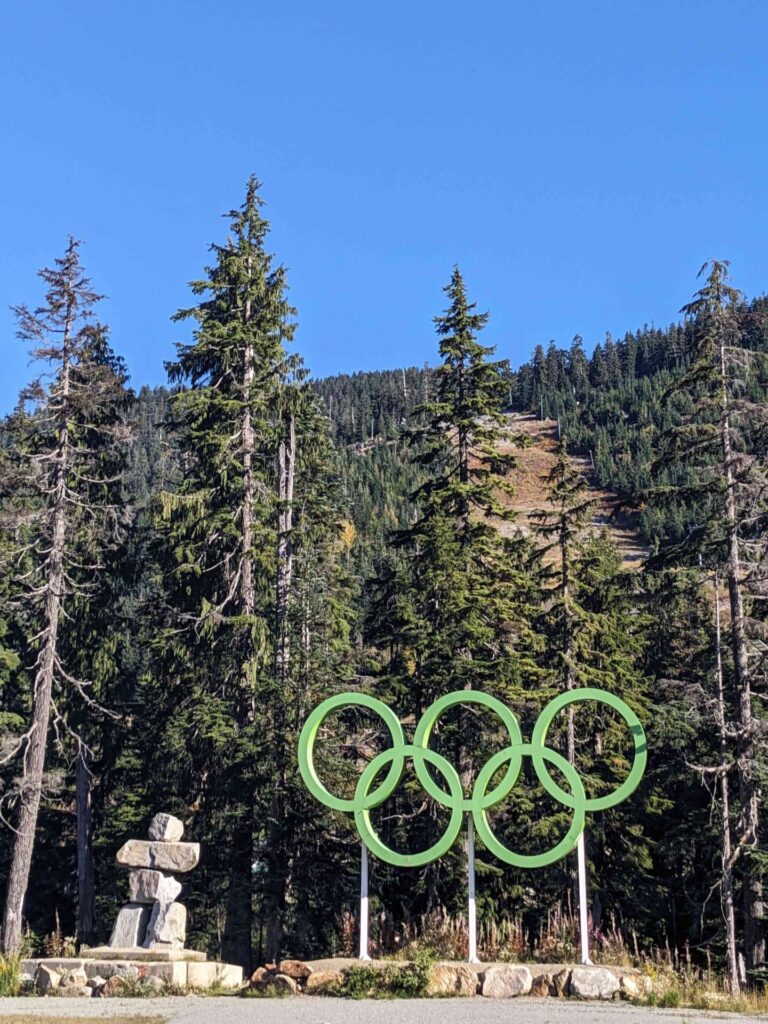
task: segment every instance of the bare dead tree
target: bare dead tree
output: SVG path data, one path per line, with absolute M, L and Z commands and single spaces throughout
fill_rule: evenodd
M 716 662 L 715 667 L 716 699 L 716 718 L 719 742 L 719 773 L 722 844 L 722 897 L 726 931 L 726 940 L 729 988 L 733 995 L 740 991 L 734 903 L 734 864 L 736 855 L 732 845 L 730 810 L 729 763 L 725 691 L 722 655 L 719 575 L 716 571 L 714 579 L 715 622 L 716 626 L 715 639 Z
M 678 446 L 688 446 L 684 456 L 690 463 L 700 459 L 705 467 L 696 480 L 699 496 L 708 493 L 716 497 L 714 514 L 709 524 L 707 545 L 725 559 L 724 571 L 729 597 L 729 632 L 733 666 L 734 695 L 738 726 L 735 739 L 740 818 L 739 831 L 743 839 L 742 884 L 746 959 L 748 967 L 759 967 L 765 962 L 764 907 L 761 871 L 751 852 L 758 848 L 761 793 L 760 782 L 764 728 L 754 713 L 756 652 L 750 640 L 751 581 L 765 558 L 765 528 L 768 523 L 768 481 L 765 464 L 755 449 L 754 438 L 765 430 L 768 413 L 764 404 L 750 399 L 747 384 L 758 361 L 765 357 L 743 345 L 741 294 L 729 284 L 728 262 L 711 261 L 702 267 L 701 274 L 708 272 L 704 285 L 682 310 L 694 323 L 694 348 L 692 365 L 676 388 L 696 398 L 697 412 L 677 438 Z
M 109 412 L 123 392 L 123 379 L 105 354 L 105 329 L 94 319 L 93 306 L 99 301 L 80 265 L 77 240 L 70 238 L 64 256 L 39 274 L 47 287 L 44 304 L 33 310 L 24 305 L 15 307 L 19 338 L 30 344 L 32 357 L 47 368 L 21 395 L 26 412 L 19 417 L 20 428 L 0 480 L 0 531 L 12 539 L 3 569 L 13 575 L 12 600 L 23 607 L 34 632 L 27 642 L 37 653 L 34 665 L 33 707 L 30 725 L 3 760 L 22 759 L 22 775 L 15 792 L 17 808 L 12 859 L 7 885 L 3 927 L 3 950 L 13 955 L 18 949 L 40 804 L 45 782 L 47 748 L 52 724 L 56 741 L 74 740 L 80 752 L 88 748 L 66 715 L 67 700 L 74 694 L 91 711 L 103 711 L 89 683 L 68 672 L 62 652 L 62 634 L 68 627 L 68 604 L 76 594 L 85 598 L 96 589 L 101 568 L 99 553 L 118 517 L 118 509 L 107 500 L 114 464 L 105 454 L 122 446 L 129 435 Z

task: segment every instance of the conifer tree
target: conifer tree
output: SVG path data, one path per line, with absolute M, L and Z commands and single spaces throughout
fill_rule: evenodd
M 254 859 L 255 800 L 259 777 L 255 763 L 272 762 L 269 733 L 275 725 L 274 630 L 278 535 L 275 466 L 278 448 L 285 442 L 285 420 L 278 406 L 279 395 L 298 369 L 298 362 L 285 351 L 295 331 L 294 312 L 287 299 L 285 271 L 264 248 L 269 225 L 262 215 L 258 180 L 250 177 L 243 206 L 228 213 L 231 234 L 225 243 L 211 245 L 214 261 L 205 278 L 190 285 L 201 303 L 176 314 L 176 320 L 195 319 L 194 337 L 191 343 L 178 344 L 178 360 L 168 365 L 170 381 L 184 386 L 174 394 L 173 411 L 178 423 L 185 468 L 181 489 L 164 497 L 164 510 L 177 551 L 173 600 L 181 614 L 187 636 L 175 655 L 185 661 L 189 643 L 194 643 L 199 684 L 198 700 L 214 758 L 227 736 L 229 752 L 216 771 L 222 816 L 229 836 L 227 866 L 229 884 L 222 954 L 235 962 L 250 966 L 252 923 L 252 867 Z M 200 641 L 208 654 L 203 668 Z
M 121 450 L 129 437 L 114 409 L 122 401 L 124 376 L 108 356 L 105 328 L 96 322 L 93 308 L 100 298 L 81 268 L 78 242 L 71 238 L 63 257 L 39 273 L 47 288 L 44 304 L 32 310 L 25 305 L 15 307 L 19 337 L 30 345 L 33 358 L 46 364 L 51 377 L 39 376 L 23 393 L 11 446 L 2 466 L 2 531 L 10 540 L 3 566 L 11 576 L 12 602 L 24 607 L 28 625 L 27 642 L 35 652 L 31 723 L 5 757 L 22 757 L 22 776 L 15 796 L 18 807 L 4 913 L 3 949 L 15 954 L 20 944 L 23 910 L 35 842 L 38 814 L 46 783 L 46 758 L 52 723 L 57 737 L 72 735 L 81 751 L 86 747 L 67 710 L 72 693 L 91 711 L 101 710 L 88 681 L 74 676 L 64 657 L 67 633 L 72 630 L 71 616 L 91 600 L 100 583 L 104 551 L 114 533 L 118 510 L 114 502 L 114 483 L 120 472 Z
M 627 579 L 622 578 L 620 561 L 610 540 L 589 528 L 598 502 L 589 496 L 588 482 L 569 456 L 567 440 L 563 435 L 557 445 L 555 462 L 547 475 L 547 507 L 531 513 L 535 533 L 545 542 L 540 550 L 546 567 L 538 628 L 546 638 L 544 661 L 548 668 L 549 681 L 555 692 L 569 691 L 580 686 L 593 686 L 618 694 L 642 714 L 647 704 L 641 661 L 644 645 L 644 617 L 638 614 Z M 568 762 L 577 764 L 594 796 L 607 785 L 616 785 L 626 761 L 627 739 L 621 724 L 599 710 L 591 717 L 589 735 L 576 744 L 575 705 L 569 705 L 566 714 L 565 745 Z M 606 772 L 602 766 L 610 749 L 616 773 Z M 616 823 L 602 821 L 602 835 Z M 636 849 L 633 856 L 637 864 L 642 858 L 642 850 Z M 639 846 L 640 836 L 636 831 L 635 842 Z M 577 881 L 575 873 L 572 877 L 575 891 Z
M 574 597 L 574 565 L 584 529 L 597 502 L 585 496 L 588 489 L 587 481 L 576 469 L 568 455 L 566 438 L 562 435 L 556 448 L 556 461 L 546 477 L 548 508 L 534 512 L 531 517 L 535 525 L 535 532 L 547 542 L 541 551 L 544 556 L 554 554 L 557 558 L 549 572 L 555 586 L 551 588 L 547 618 L 549 627 L 547 631 L 556 662 L 554 670 L 560 686 L 567 691 L 573 689 L 580 663 L 577 654 L 577 636 L 583 631 L 584 621 Z M 574 763 L 575 751 L 573 706 L 569 706 L 568 713 L 567 751 L 569 763 Z
M 530 604 L 536 586 L 526 561 L 529 550 L 524 541 L 502 536 L 498 524 L 511 522 L 513 515 L 504 499 L 513 493 L 509 479 L 519 438 L 508 432 L 502 411 L 506 388 L 499 363 L 489 360 L 493 350 L 476 340 L 489 317 L 469 301 L 462 276 L 456 267 L 446 291 L 450 305 L 435 321 L 443 361 L 434 373 L 434 395 L 420 410 L 423 422 L 408 433 L 415 463 L 427 478 L 410 496 L 416 508 L 414 524 L 396 534 L 393 542 L 402 555 L 391 564 L 388 576 L 379 579 L 371 613 L 371 636 L 390 648 L 389 679 L 403 714 L 418 714 L 428 703 L 453 690 L 479 688 L 512 702 L 520 700 L 526 683 L 535 675 L 537 641 L 530 628 Z M 442 749 L 449 750 L 465 788 L 470 788 L 476 757 L 499 737 L 494 725 L 484 730 L 478 716 L 462 711 L 458 725 L 444 722 L 437 731 Z M 430 887 L 428 907 L 439 897 Z
M 652 491 L 654 499 L 664 506 L 676 501 L 684 507 L 692 526 L 681 542 L 664 544 L 658 561 L 698 563 L 721 571 L 728 588 L 730 611 L 728 627 L 736 735 L 733 759 L 738 778 L 740 820 L 734 857 L 741 860 L 746 962 L 752 969 L 764 963 L 762 872 L 765 859 L 759 848 L 761 778 L 765 769 L 759 741 L 761 726 L 753 705 L 757 679 L 750 635 L 751 604 L 765 554 L 765 524 L 768 518 L 765 466 L 757 442 L 764 432 L 767 420 L 765 404 L 750 397 L 750 383 L 765 358 L 743 344 L 745 311 L 740 293 L 730 284 L 729 263 L 712 260 L 701 267 L 700 276 L 707 275 L 702 287 L 682 310 L 691 323 L 688 369 L 668 388 L 668 396 L 683 405 L 683 422 L 666 430 L 657 467 L 672 474 L 672 483 Z
M 163 511 L 174 548 L 171 601 L 176 610 L 168 634 L 169 668 L 195 690 L 194 706 L 168 727 L 168 742 L 175 746 L 181 741 L 180 726 L 200 730 L 204 740 L 186 767 L 199 794 L 195 800 L 218 858 L 217 874 L 226 890 L 226 919 L 220 952 L 225 958 L 249 967 L 254 929 L 254 896 L 257 889 L 268 957 L 280 958 L 291 888 L 296 797 L 294 739 L 309 694 L 308 677 L 319 671 L 316 658 L 335 626 L 331 618 L 320 628 L 310 596 L 309 566 L 314 563 L 319 575 L 312 584 L 336 593 L 331 561 L 316 560 L 329 539 L 341 535 L 341 507 L 333 492 L 334 475 L 328 429 L 299 357 L 285 350 L 296 330 L 295 314 L 286 297 L 286 273 L 264 249 L 269 226 L 262 215 L 258 181 L 249 179 L 244 205 L 228 214 L 231 234 L 225 244 L 211 246 L 216 262 L 192 288 L 204 300 L 176 317 L 196 320 L 192 343 L 178 345 L 178 359 L 168 367 L 171 380 L 179 385 L 172 402 L 184 464 L 184 479 L 176 492 L 163 495 Z M 257 886 L 253 868 L 257 860 L 262 863 Z M 310 550 L 305 539 L 311 535 L 318 550 Z

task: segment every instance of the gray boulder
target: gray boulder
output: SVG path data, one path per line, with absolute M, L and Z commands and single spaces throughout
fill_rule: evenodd
M 200 844 L 193 843 L 135 840 L 128 840 L 116 854 L 116 863 L 121 868 L 148 868 L 175 873 L 185 873 L 197 866 L 200 856 Z
M 150 869 L 135 869 L 129 873 L 129 885 L 130 899 L 132 903 L 145 903 L 152 904 L 156 901 L 163 903 L 173 903 L 182 891 L 182 884 L 172 876 Z
M 35 977 L 35 989 L 38 995 L 45 996 L 50 994 L 53 990 L 58 989 L 60 980 L 59 973 L 43 964 L 40 964 L 37 969 Z
M 613 972 L 605 968 L 590 966 L 577 966 L 572 969 L 570 983 L 570 994 L 580 999 L 600 999 L 607 1000 L 612 999 L 620 992 L 620 980 Z
M 181 840 L 184 830 L 184 825 L 178 818 L 166 813 L 158 813 L 153 818 L 150 824 L 148 834 L 151 841 L 174 842 Z
M 530 970 L 527 966 L 510 964 L 489 967 L 484 973 L 481 991 L 482 996 L 489 998 L 507 998 L 530 994 L 533 978 Z
M 153 908 L 144 944 L 145 948 L 151 948 L 157 945 L 168 948 L 177 949 L 183 949 L 186 937 L 187 910 L 181 903 L 162 904 L 157 901 Z
M 145 904 L 129 903 L 122 907 L 117 916 L 109 942 L 110 946 L 120 948 L 133 948 L 142 946 L 145 938 L 151 914 L 151 908 Z
M 88 979 L 85 971 L 81 967 L 67 972 L 60 977 L 59 988 L 64 989 L 80 987 L 84 987 L 87 983 Z

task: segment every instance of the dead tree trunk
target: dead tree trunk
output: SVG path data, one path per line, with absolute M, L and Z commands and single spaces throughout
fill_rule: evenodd
M 77 853 L 78 893 L 76 934 L 79 942 L 92 946 L 95 936 L 95 912 L 94 867 L 92 843 L 92 779 L 86 746 L 79 744 L 76 766 Z
M 6 893 L 3 927 L 3 951 L 9 955 L 17 954 L 21 940 L 23 907 L 28 885 L 42 791 L 57 658 L 58 635 L 65 584 L 65 557 L 67 538 L 67 504 L 66 487 L 69 456 L 69 429 L 66 413 L 62 418 L 56 446 L 50 457 L 53 464 L 53 480 L 51 496 L 51 546 L 48 558 L 41 646 L 36 663 L 33 716 L 24 755 L 18 818 Z M 68 320 L 64 337 L 61 400 L 66 410 L 69 401 L 69 359 L 68 340 L 70 325 Z
M 720 365 L 722 397 L 721 444 L 726 482 L 725 503 L 727 542 L 727 574 L 731 619 L 730 627 L 740 731 L 738 766 L 741 815 L 740 833 L 753 845 L 757 844 L 759 817 L 759 785 L 756 776 L 756 760 L 750 676 L 746 635 L 736 496 L 727 377 L 727 367 L 725 337 L 720 338 Z M 763 931 L 763 903 L 762 882 L 748 851 L 743 858 L 743 899 L 746 961 L 749 968 L 763 965 L 765 958 L 765 943 Z
M 290 873 L 283 829 L 285 820 L 286 764 L 285 752 L 286 740 L 285 711 L 291 674 L 291 659 L 289 617 L 293 576 L 293 512 L 296 460 L 296 434 L 294 413 L 288 414 L 287 433 L 279 442 L 277 464 L 278 504 L 275 630 L 276 634 L 275 656 L 276 704 L 274 712 L 275 734 L 274 738 L 277 761 L 277 780 L 273 806 L 273 827 L 271 872 L 273 876 L 270 897 L 270 909 L 267 927 L 267 954 L 272 959 L 279 959 L 282 950 L 284 912 L 289 897 Z
M 728 973 L 728 983 L 731 994 L 737 994 L 740 990 L 736 937 L 733 876 L 734 857 L 731 838 L 729 787 L 725 703 L 721 641 L 721 628 L 719 578 L 716 572 L 715 580 L 716 654 L 716 717 L 719 737 L 720 759 L 720 771 L 722 850 L 722 880 L 723 906 L 726 928 L 726 938 Z
M 290 413 L 288 425 L 288 438 L 280 441 L 278 453 L 278 534 L 276 600 L 276 672 L 278 683 L 282 686 L 287 680 L 290 669 L 290 650 L 288 620 L 293 570 L 293 542 L 292 537 L 296 447 L 295 418 Z

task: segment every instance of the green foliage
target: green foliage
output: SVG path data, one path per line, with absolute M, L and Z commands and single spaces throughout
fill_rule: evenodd
M 249 988 L 245 988 L 240 994 L 242 998 L 250 999 L 277 998 L 291 998 L 294 994 L 289 988 L 274 984 L 266 984 L 261 986 Z
M 515 373 L 481 341 L 489 319 L 472 304 L 458 268 L 450 275 L 445 309 L 435 320 L 440 365 L 309 380 L 300 358 L 289 350 L 297 331 L 284 269 L 267 251 L 268 230 L 257 182 L 252 179 L 193 294 L 196 305 L 177 314 L 194 328 L 169 368 L 169 387 L 127 392 L 123 369 L 101 330 L 89 332 L 86 359 L 117 384 L 100 421 L 123 431 L 128 452 L 125 479 L 108 481 L 122 460 L 103 449 L 89 499 L 110 506 L 114 529 L 108 545 L 99 545 L 84 509 L 77 522 L 78 580 L 98 553 L 99 587 L 71 597 L 61 650 L 72 676 L 89 680 L 88 693 L 119 717 L 92 716 L 70 692 L 61 709 L 89 745 L 98 940 L 105 938 L 126 886 L 113 864 L 116 846 L 143 833 L 153 810 L 176 812 L 206 853 L 184 892 L 191 923 L 190 944 L 217 956 L 266 960 L 276 944 L 295 956 L 354 952 L 359 847 L 342 818 L 318 806 L 301 787 L 292 755 L 308 709 L 342 688 L 369 690 L 396 708 L 407 730 L 434 698 L 463 686 L 485 689 L 510 704 L 526 733 L 548 697 L 572 686 L 593 685 L 615 691 L 637 711 L 647 728 L 651 756 L 644 784 L 627 805 L 592 816 L 587 837 L 594 940 L 598 952 L 691 944 L 696 956 L 725 961 L 718 889 L 720 846 L 710 781 L 691 767 L 718 763 L 710 706 L 715 665 L 710 566 L 723 559 L 722 457 L 717 450 L 718 412 L 712 301 L 728 297 L 722 269 L 702 289 L 684 323 L 608 337 L 588 355 L 579 336 L 567 349 L 541 345 Z M 557 932 L 560 953 L 575 944 L 571 864 L 555 865 L 532 876 L 500 865 L 478 845 L 479 929 L 501 959 L 541 958 Z M 730 295 L 727 325 L 734 368 L 728 385 L 738 413 L 732 424 L 745 516 L 739 542 L 757 552 L 768 534 L 760 499 L 750 499 L 749 482 L 765 479 L 768 301 Z M 76 814 L 72 737 L 62 727 L 48 753 L 61 790 L 42 805 L 27 911 L 36 935 L 75 934 Z M 372 877 L 372 942 L 383 952 L 430 943 L 433 921 L 458 921 L 466 906 L 465 850 L 460 842 L 440 864 L 415 874 L 376 864 Z M 32 703 L 29 650 L 36 619 L 23 610 L 15 571 L 0 573 L 0 752 L 24 731 Z M 39 424 L 24 402 L 0 428 L 0 564 L 5 565 L 19 537 L 17 517 L 39 512 L 17 470 L 42 443 Z M 513 479 L 522 438 L 510 412 L 559 419 L 562 439 L 539 511 L 517 520 Z M 506 842 L 528 852 L 547 848 L 567 829 L 567 815 L 549 804 L 533 776 L 525 775 L 493 820 Z M 629 744 L 620 723 L 602 709 L 576 728 L 573 757 L 591 796 L 612 787 L 627 771 Z M 386 741 L 377 722 L 351 713 L 327 724 L 317 763 L 327 783 L 343 792 Z M 435 731 L 434 746 L 455 763 L 468 790 L 484 760 L 504 742 L 499 724 L 472 709 L 446 714 Z M 430 846 L 445 821 L 408 768 L 396 795 L 375 813 L 388 845 Z M 652 557 L 643 573 L 624 563 L 586 486 L 603 488 L 637 506 L 631 519 Z M 428 963 L 350 969 L 343 987 L 346 996 L 424 994 Z M 764 557 L 750 562 L 746 613 L 758 697 L 764 696 Z M 296 443 L 292 499 L 280 469 L 293 433 Z M 740 863 L 759 863 L 766 839 L 764 824 Z M 568 752 L 566 715 L 551 728 L 552 745 Z M 440 936 L 452 951 L 465 942 L 464 925 Z M 733 697 L 734 661 L 724 650 L 725 691 Z M 0 862 L 8 864 L 12 834 L 0 831 Z M 87 450 L 93 424 L 82 421 L 76 437 Z M 575 467 L 575 453 L 594 466 L 586 481 Z M 277 586 L 290 550 L 288 597 Z M 0 800 L 13 801 L 11 774 Z
M 343 980 L 334 993 L 351 999 L 388 998 L 422 998 L 426 996 L 429 982 L 430 970 L 434 960 L 428 951 L 424 950 L 417 954 L 414 960 L 402 963 L 394 962 L 383 968 L 365 965 L 353 965 L 345 969 Z
M 21 979 L 20 958 L 17 956 L 0 956 L 0 998 L 14 997 L 19 995 L 21 988 Z

